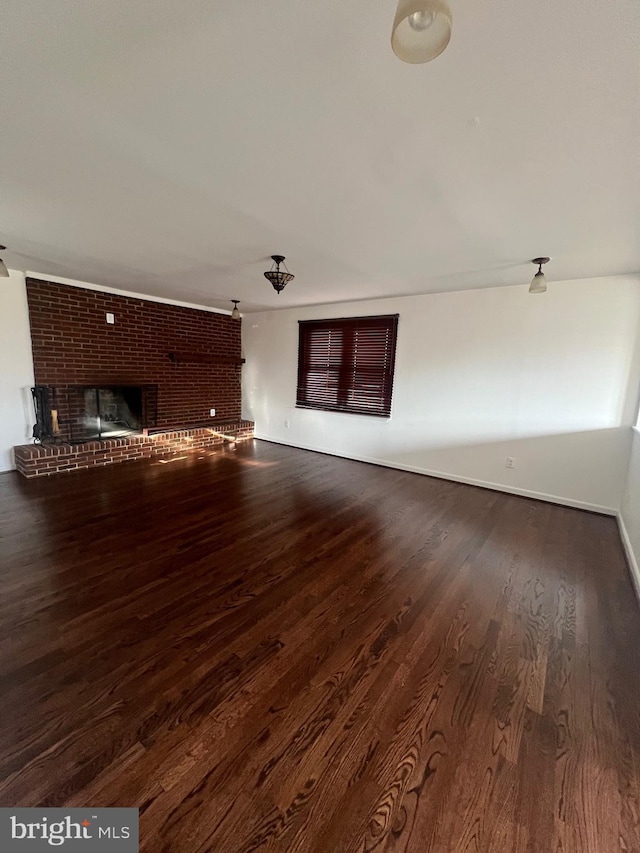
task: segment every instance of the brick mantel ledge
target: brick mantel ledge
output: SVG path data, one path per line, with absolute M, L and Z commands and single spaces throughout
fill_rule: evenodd
M 230 438 L 240 441 L 254 438 L 254 425 L 252 421 L 243 420 L 233 423 L 164 432 L 148 435 L 134 435 L 123 438 L 84 442 L 77 444 L 32 444 L 15 446 L 14 450 L 16 469 L 27 478 L 37 477 L 157 456 L 168 456 L 207 449 L 222 444 Z

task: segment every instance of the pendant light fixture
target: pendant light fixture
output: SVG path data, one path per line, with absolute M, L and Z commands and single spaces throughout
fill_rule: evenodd
M 434 59 L 444 51 L 450 41 L 452 26 L 452 14 L 446 0 L 399 0 L 392 31 L 392 48 L 397 57 L 405 62 L 414 64 L 425 63 Z
M 264 276 L 269 280 L 278 294 L 283 290 L 288 283 L 294 279 L 294 275 L 290 273 L 284 264 L 285 256 L 279 255 L 271 255 L 274 263 L 269 271 L 264 272 Z M 280 270 L 280 264 L 284 265 L 285 272 Z
M 231 313 L 231 318 L 235 320 L 240 320 L 241 316 L 238 308 L 239 300 L 231 300 L 234 305 L 234 307 Z
M 546 292 L 547 288 L 546 281 L 544 274 L 542 271 L 542 266 L 550 261 L 550 257 L 539 257 L 532 260 L 533 264 L 538 265 L 539 269 L 534 276 L 529 287 L 529 293 L 533 294 Z
M 3 260 L 0 258 L 0 277 L 9 277 L 9 272 Z M 0 251 L 3 251 L 7 248 L 4 246 L 0 246 Z

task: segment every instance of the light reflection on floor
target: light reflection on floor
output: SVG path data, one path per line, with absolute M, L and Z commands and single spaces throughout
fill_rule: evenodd
M 225 443 L 222 447 L 218 445 L 209 449 L 200 449 L 196 451 L 192 450 L 183 455 L 175 456 L 163 459 L 156 459 L 151 462 L 152 465 L 162 464 L 165 465 L 170 463 L 194 458 L 199 461 L 203 461 L 207 459 L 223 459 L 228 453 L 236 451 L 241 443 L 250 439 L 238 439 Z M 271 467 L 279 463 L 272 461 L 269 462 L 252 459 L 246 459 L 239 455 L 235 455 L 234 460 L 242 466 L 257 468 L 264 468 Z

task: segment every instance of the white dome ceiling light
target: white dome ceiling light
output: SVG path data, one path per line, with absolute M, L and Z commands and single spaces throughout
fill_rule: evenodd
M 433 60 L 443 52 L 450 41 L 452 26 L 452 14 L 446 0 L 399 0 L 392 31 L 392 48 L 397 57 L 406 63 L 423 63 Z

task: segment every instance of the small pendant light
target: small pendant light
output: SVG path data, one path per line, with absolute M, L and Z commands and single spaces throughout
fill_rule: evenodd
M 235 320 L 240 320 L 241 316 L 238 308 L 239 300 L 231 300 L 234 305 L 234 307 L 231 313 L 231 318 Z
M 0 258 L 0 277 L 9 277 L 9 272 L 3 260 Z M 0 246 L 0 251 L 3 251 L 7 248 L 4 246 Z
M 264 276 L 269 280 L 278 294 L 283 290 L 288 283 L 294 279 L 294 275 L 290 273 L 284 264 L 285 256 L 279 255 L 271 255 L 274 263 L 269 271 L 264 272 Z M 285 273 L 280 270 L 280 264 L 284 265 Z
M 538 293 L 543 293 L 547 291 L 546 279 L 542 270 L 542 266 L 550 261 L 550 257 L 539 257 L 532 260 L 532 263 L 536 264 L 539 268 L 532 280 L 529 289 L 529 293 L 535 294 Z

